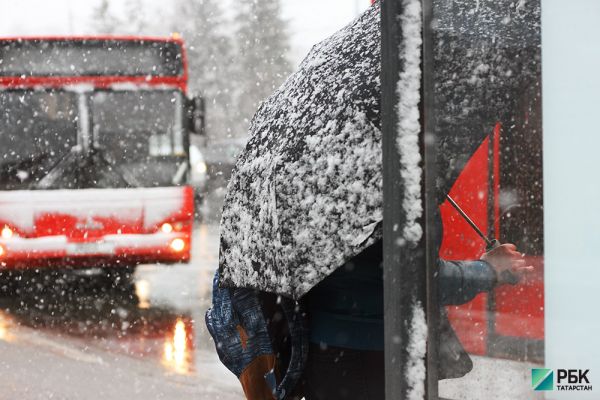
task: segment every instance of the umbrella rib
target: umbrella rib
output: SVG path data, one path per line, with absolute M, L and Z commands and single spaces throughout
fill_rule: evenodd
M 493 246 L 493 243 L 480 229 L 471 219 L 461 208 L 452 198 L 450 195 L 446 194 L 446 198 L 450 203 L 459 213 L 465 220 L 477 233 L 486 243 L 488 247 Z

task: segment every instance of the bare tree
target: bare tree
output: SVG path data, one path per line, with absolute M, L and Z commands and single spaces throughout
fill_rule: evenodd
M 232 83 L 235 79 L 231 66 L 233 61 L 232 40 L 224 30 L 228 25 L 222 10 L 220 0 L 177 0 L 172 30 L 181 32 L 187 45 L 190 74 L 190 88 L 192 92 L 202 94 L 207 101 L 207 130 L 209 137 L 214 138 L 236 136 L 231 111 L 233 107 L 231 96 Z
M 236 40 L 238 46 L 237 63 L 239 85 L 235 95 L 237 108 L 239 115 L 238 119 L 242 120 L 242 129 L 246 129 L 249 121 L 261 102 L 271 94 L 285 79 L 291 73 L 291 66 L 288 59 L 289 45 L 289 39 L 287 29 L 287 21 L 282 19 L 280 0 L 254 0 L 239 6 L 236 18 L 237 27 Z
M 152 34 L 164 32 L 164 19 L 159 21 L 154 21 L 149 18 L 146 10 L 148 5 L 141 0 L 126 0 L 122 2 L 107 0 L 101 0 L 92 10 L 91 16 L 92 20 L 91 26 L 94 33 L 107 34 Z M 122 7 L 116 13 L 114 5 L 121 3 Z
M 144 6 L 141 0 L 127 0 L 125 4 L 125 30 L 131 33 L 137 34 L 141 34 L 146 33 L 150 26 L 147 17 Z
M 175 0 L 172 14 L 159 15 L 156 19 L 150 19 L 142 0 L 126 0 L 118 15 L 113 11 L 111 0 L 99 0 L 92 13 L 92 26 L 96 33 L 147 34 L 152 33 L 167 34 L 166 26 L 173 32 L 180 32 L 185 40 L 189 62 L 189 86 L 191 92 L 201 94 L 207 101 L 207 131 L 210 138 L 243 137 L 246 133 L 249 121 L 262 101 L 273 92 L 292 71 L 288 58 L 288 38 L 286 23 L 281 16 L 280 0 L 255 0 L 237 3 L 234 28 L 223 12 L 222 0 Z
M 114 15 L 111 9 L 109 0 L 101 0 L 99 4 L 93 8 L 92 13 L 92 26 L 95 32 L 95 33 L 108 34 L 115 34 L 119 29 L 122 25 L 122 21 Z

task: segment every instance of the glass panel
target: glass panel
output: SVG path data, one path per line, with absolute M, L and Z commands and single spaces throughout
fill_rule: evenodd
M 537 398 L 531 384 L 531 369 L 544 364 L 544 324 L 542 160 L 540 29 L 540 1 L 522 1 L 511 3 L 454 0 L 450 1 L 434 0 L 433 5 L 433 64 L 435 135 L 439 155 L 437 189 L 440 194 L 440 214 L 444 230 L 439 254 L 442 260 L 439 273 L 439 300 L 444 306 L 443 322 L 448 319 L 451 327 L 441 325 L 439 354 L 440 362 L 439 397 L 453 399 L 504 399 Z M 490 251 L 490 245 L 466 220 L 457 207 L 467 215 L 489 240 L 496 239 L 503 244 L 514 244 L 516 249 L 505 247 Z M 529 268 L 513 275 L 501 271 L 508 265 Z M 524 262 L 506 263 L 511 255 Z M 485 262 L 477 261 L 486 253 Z M 446 194 L 457 204 L 452 204 Z
M 180 105 L 181 93 L 172 91 L 143 91 L 97 92 L 93 94 L 92 105 L 94 141 L 113 165 L 123 169 L 142 186 L 158 186 L 171 185 L 185 158 L 182 130 L 182 114 L 176 110 Z
M 0 146 L 2 154 L 0 161 L 0 189 L 6 190 L 17 189 L 31 189 L 33 184 L 42 179 L 59 160 L 77 144 L 78 116 L 77 94 L 68 92 L 54 91 L 10 90 L 12 91 L 0 91 Z
M 20 40 L 0 42 L 0 76 L 19 76 L 23 75 L 42 76 L 67 76 L 80 75 L 84 76 L 99 75 L 156 75 L 161 76 L 180 75 L 183 69 L 180 46 L 174 43 L 164 42 L 149 42 L 129 40 L 71 40 L 67 41 L 57 40 Z

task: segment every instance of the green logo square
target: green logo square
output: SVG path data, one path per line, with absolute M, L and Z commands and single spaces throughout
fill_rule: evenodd
M 533 368 L 532 371 L 532 388 L 536 391 L 550 391 L 554 390 L 553 370 L 549 369 L 541 368 Z

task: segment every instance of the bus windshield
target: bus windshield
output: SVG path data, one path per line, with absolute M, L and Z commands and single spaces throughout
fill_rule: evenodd
M 133 40 L 101 40 L 97 39 L 77 40 L 45 40 L 31 39 L 29 40 L 12 40 L 0 41 L 0 76 L 61 76 L 65 77 L 78 76 L 177 76 L 183 73 L 183 65 L 180 45 L 174 42 Z
M 182 106 L 181 92 L 168 90 L 94 91 L 79 93 L 59 90 L 45 91 L 23 90 L 0 91 L 0 145 L 5 150 L 0 161 L 0 190 L 80 188 L 93 187 L 144 187 L 167 186 L 183 183 L 187 158 L 184 145 Z
M 3 150 L 0 160 L 0 189 L 16 189 L 27 188 L 31 183 L 39 180 L 48 172 L 49 166 L 55 163 L 69 152 L 71 148 L 77 144 L 78 118 L 78 105 L 76 93 L 60 91 L 39 91 L 12 90 L 0 92 L 0 146 Z
M 138 181 L 137 186 L 164 186 L 176 183 L 177 171 L 185 160 L 184 139 L 182 121 L 182 94 L 176 91 L 158 91 L 142 90 L 138 91 L 99 91 L 92 95 L 91 106 L 93 125 L 93 133 L 95 145 L 105 152 L 107 157 L 115 167 L 124 169 Z

